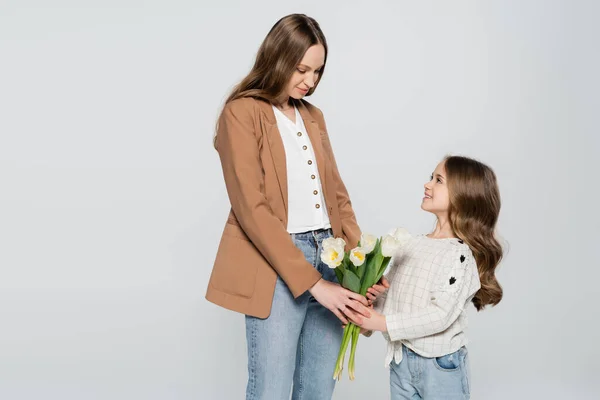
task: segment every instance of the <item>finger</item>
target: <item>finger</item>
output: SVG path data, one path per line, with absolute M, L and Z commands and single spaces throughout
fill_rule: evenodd
M 370 309 L 362 304 L 357 302 L 352 303 L 354 304 L 349 305 L 350 308 L 357 313 L 367 318 L 371 317 Z
M 371 293 L 376 296 L 378 296 L 384 293 L 385 292 L 385 288 L 381 287 L 382 288 L 373 288 L 372 291 L 368 291 Z
M 350 319 L 351 322 L 355 325 L 359 326 L 359 327 L 363 324 L 364 320 L 361 318 L 357 317 L 356 319 Z
M 342 310 L 343 314 L 353 322 L 358 325 L 362 324 L 363 320 L 361 316 L 353 311 L 350 307 L 343 306 L 345 307 Z
M 382 277 L 380 281 L 382 285 L 386 288 L 389 288 L 390 286 L 390 284 L 388 280 L 386 279 L 388 278 Z
M 362 318 L 358 317 L 356 318 L 350 318 L 350 322 L 351 322 L 355 325 L 360 327 L 363 324 L 364 320 Z
M 365 297 L 353 292 L 349 291 L 347 291 L 348 293 L 348 297 L 355 300 L 360 302 L 361 303 L 366 306 L 367 304 L 367 300 Z
M 374 301 L 376 298 L 376 296 L 372 294 L 368 293 L 367 292 L 366 298 L 367 296 L 368 301 Z
M 348 324 L 348 321 L 338 309 L 331 310 L 342 323 L 344 326 Z

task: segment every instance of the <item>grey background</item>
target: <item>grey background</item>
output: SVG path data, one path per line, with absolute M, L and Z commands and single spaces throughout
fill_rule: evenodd
M 362 229 L 378 235 L 400 225 L 416 232 L 428 232 L 434 220 L 419 209 L 423 183 L 445 153 L 472 155 L 492 165 L 499 177 L 504 204 L 498 229 L 510 249 L 498 273 L 506 298 L 497 308 L 471 315 L 470 344 L 473 399 L 598 399 L 598 261 L 598 115 L 599 103 L 598 2 L 589 1 L 371 1 L 367 2 L 281 1 L 53 1 L 1 0 L 0 13 L 0 399 L 241 399 L 246 379 L 244 317 L 215 307 L 203 298 L 228 206 L 217 155 L 211 146 L 212 128 L 226 93 L 249 70 L 259 44 L 278 18 L 292 12 L 304 12 L 319 20 L 331 48 L 326 74 L 312 101 L 324 111 L 337 157 Z M 359 344 L 356 382 L 341 381 L 334 399 L 388 399 L 388 371 L 383 367 L 384 339 L 378 335 Z

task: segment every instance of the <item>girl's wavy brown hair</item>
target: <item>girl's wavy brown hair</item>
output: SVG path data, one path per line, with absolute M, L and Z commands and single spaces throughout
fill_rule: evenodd
M 488 305 L 495 306 L 502 300 L 503 291 L 495 275 L 495 271 L 503 256 L 503 249 L 496 237 L 496 227 L 501 206 L 501 200 L 496 176 L 493 170 L 485 164 L 470 158 L 458 156 L 447 156 L 444 161 L 449 195 L 449 217 L 450 225 L 456 236 L 464 241 L 471 249 L 476 261 L 480 279 L 481 287 L 472 300 L 478 312 Z

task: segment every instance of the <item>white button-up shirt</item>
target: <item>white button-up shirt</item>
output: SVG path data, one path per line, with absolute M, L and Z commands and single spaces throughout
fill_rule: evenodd
M 277 124 L 285 148 L 288 185 L 288 214 L 287 229 L 289 233 L 298 233 L 321 229 L 326 229 L 331 227 L 327 211 L 316 160 L 311 142 L 299 111 L 295 107 L 295 124 L 286 116 L 280 110 L 273 106 Z

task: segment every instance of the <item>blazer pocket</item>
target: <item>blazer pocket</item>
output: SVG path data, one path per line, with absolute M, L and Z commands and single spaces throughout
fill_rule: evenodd
M 215 261 L 211 278 L 211 285 L 221 291 L 229 294 L 247 298 L 251 298 L 254 294 L 258 264 L 265 261 L 257 248 L 250 242 L 241 228 L 237 226 L 227 223 L 219 247 Z

